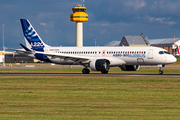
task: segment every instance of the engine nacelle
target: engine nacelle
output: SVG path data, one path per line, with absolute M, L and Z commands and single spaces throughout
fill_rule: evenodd
M 127 71 L 135 71 L 139 70 L 140 66 L 141 65 L 120 65 L 122 66 L 118 66 L 122 69 L 120 70 Z
M 90 61 L 89 68 L 90 66 L 91 70 L 96 71 L 108 71 L 110 67 L 110 63 L 109 60 L 105 59 L 98 59 Z

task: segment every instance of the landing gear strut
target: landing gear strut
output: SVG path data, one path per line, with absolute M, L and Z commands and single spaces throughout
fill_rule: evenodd
M 161 69 L 166 65 L 158 65 L 160 66 L 159 70 L 159 74 L 162 75 L 163 74 L 163 70 Z
M 82 71 L 83 74 L 89 74 L 90 70 L 88 68 L 84 68 Z

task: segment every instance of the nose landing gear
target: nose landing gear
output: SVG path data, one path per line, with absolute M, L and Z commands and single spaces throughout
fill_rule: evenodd
M 162 75 L 163 73 L 163 69 L 162 71 L 160 67 L 159 74 Z
M 159 70 L 159 74 L 162 75 L 163 73 L 163 69 L 162 68 L 166 66 L 164 65 L 157 65 L 160 67 Z

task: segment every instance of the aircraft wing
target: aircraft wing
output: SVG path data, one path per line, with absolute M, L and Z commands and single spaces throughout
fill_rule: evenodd
M 74 55 L 67 54 L 63 54 L 57 53 L 59 54 L 55 53 L 51 54 L 53 53 L 42 53 L 44 54 L 48 57 L 51 57 L 51 59 L 60 58 L 65 60 L 63 61 L 67 61 L 70 60 L 74 61 L 74 64 L 81 63 L 87 63 L 91 60 L 90 59 L 89 57 Z M 40 53 L 42 52 L 37 52 L 36 50 L 36 53 Z
M 51 57 L 51 59 L 60 58 L 65 60 L 65 61 L 67 60 L 71 60 L 75 62 L 76 63 L 80 63 L 81 61 L 81 63 L 85 62 L 86 63 L 92 60 L 93 60 L 97 59 L 97 57 L 90 57 L 86 56 L 88 57 L 84 56 L 73 55 L 71 54 L 72 55 L 68 54 L 53 53 L 46 53 L 45 55 L 49 57 Z M 126 62 L 118 58 L 110 57 L 105 58 L 107 57 L 101 57 L 103 58 L 98 57 L 99 60 L 100 59 L 108 59 L 110 61 L 110 65 L 112 66 L 123 65 L 121 64 L 126 64 Z
M 27 51 L 23 49 L 17 49 L 7 48 L 5 48 L 9 50 L 16 51 L 18 54 L 19 52 L 23 53 L 32 54 L 34 52 L 32 51 Z
M 53 53 L 54 54 L 45 53 L 46 56 L 51 56 L 53 58 L 51 59 L 59 57 L 57 58 L 74 58 L 78 59 L 89 60 L 89 57 L 79 56 L 73 55 L 63 54 L 57 53 L 59 54 Z

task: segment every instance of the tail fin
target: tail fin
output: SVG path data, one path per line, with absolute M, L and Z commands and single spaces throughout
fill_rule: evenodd
M 38 51 L 44 51 L 43 49 L 44 47 L 48 47 L 49 46 L 45 44 L 37 33 L 33 27 L 27 19 L 20 19 L 23 32 L 25 38 L 26 46 L 28 49 L 32 49 Z
M 177 46 L 177 51 L 180 56 L 180 50 L 178 44 Z

